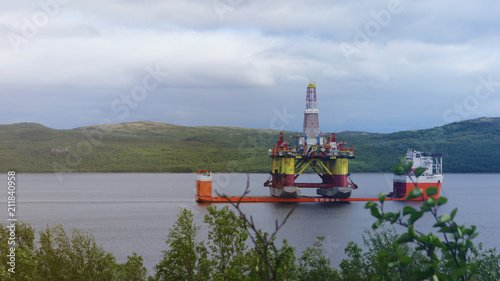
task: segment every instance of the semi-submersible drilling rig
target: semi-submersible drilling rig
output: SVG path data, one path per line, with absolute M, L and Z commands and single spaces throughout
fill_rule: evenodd
M 354 158 L 353 147 L 348 148 L 344 147 L 345 141 L 337 142 L 334 132 L 326 138 L 321 132 L 319 128 L 319 111 L 317 107 L 317 101 L 316 86 L 315 82 L 310 82 L 307 88 L 306 97 L 306 105 L 304 113 L 303 137 L 295 137 L 297 144 L 293 147 L 284 139 L 282 131 L 275 147 L 269 150 L 269 155 L 272 160 L 272 169 L 270 179 L 263 184 L 269 187 L 271 195 L 275 197 L 286 198 L 295 198 L 300 196 L 300 192 L 299 188 L 317 188 L 316 193 L 324 197 L 333 198 L 349 198 L 352 190 L 358 187 L 350 180 L 348 170 L 348 160 Z M 314 183 L 301 183 L 296 181 L 298 178 L 308 167 L 312 170 L 317 173 L 322 182 Z

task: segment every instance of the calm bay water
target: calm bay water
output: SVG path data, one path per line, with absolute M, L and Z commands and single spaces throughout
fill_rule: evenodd
M 125 262 L 127 256 L 135 252 L 142 256 L 151 275 L 153 267 L 162 259 L 162 250 L 166 249 L 165 239 L 169 229 L 175 221 L 180 206 L 194 210 L 196 225 L 202 225 L 200 239 L 206 239 L 207 228 L 202 224 L 207 204 L 199 204 L 194 201 L 196 174 L 64 174 L 61 181 L 53 174 L 17 174 L 17 219 L 30 223 L 37 231 L 44 229 L 47 225 L 62 224 L 69 233 L 71 228 L 92 229 L 97 242 L 117 257 L 118 262 Z M 244 212 L 253 216 L 257 226 L 272 233 L 276 220 L 280 221 L 295 207 L 294 212 L 279 233 L 279 242 L 285 237 L 294 248 L 298 257 L 307 246 L 311 246 L 318 236 L 325 236 L 324 252 L 336 267 L 344 256 L 344 248 L 350 240 L 362 244 L 363 230 L 369 229 L 374 220 L 362 202 L 344 203 L 248 203 L 243 205 Z M 500 174 L 445 174 L 442 195 L 449 197 L 448 203 L 442 208 L 442 212 L 449 212 L 456 207 L 460 208 L 457 217 L 460 224 L 476 225 L 480 234 L 476 239 L 476 243 L 483 242 L 486 247 L 499 247 L 500 219 L 498 215 L 500 198 Z M 350 176 L 360 189 L 353 191 L 353 197 L 376 197 L 379 192 L 391 192 L 392 176 L 388 174 L 377 174 L 363 173 Z M 220 192 L 235 196 L 242 194 L 247 182 L 247 174 L 214 174 L 214 188 Z M 268 190 L 261 184 L 268 178 L 268 174 L 250 174 L 251 196 L 268 196 Z M 7 184 L 0 194 L 0 206 L 6 220 L 7 214 Z M 401 209 L 408 203 L 416 207 L 421 203 L 387 202 L 385 208 L 389 211 Z M 301 175 L 301 182 L 316 181 L 315 175 Z M 314 190 L 306 190 L 303 195 L 314 195 Z M 421 224 L 420 229 L 431 231 L 425 224 Z M 432 224 L 430 217 L 427 224 Z

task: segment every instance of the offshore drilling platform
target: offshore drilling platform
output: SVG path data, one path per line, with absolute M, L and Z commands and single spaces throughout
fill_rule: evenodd
M 196 202 L 226 202 L 230 201 L 247 202 L 319 202 L 379 200 L 375 198 L 349 198 L 352 190 L 358 187 L 350 180 L 348 170 L 348 160 L 354 158 L 353 145 L 349 148 L 344 147 L 345 142 L 337 142 L 335 132 L 326 137 L 321 132 L 319 126 L 319 112 L 317 104 L 316 82 L 309 82 L 306 93 L 306 104 L 304 113 L 303 136 L 299 137 L 294 137 L 296 141 L 293 146 L 288 143 L 281 132 L 275 148 L 269 149 L 268 155 L 271 159 L 271 177 L 263 185 L 269 187 L 271 196 L 267 197 L 224 197 L 212 195 L 212 175 L 210 170 L 202 170 L 198 172 Z M 297 178 L 305 172 L 307 168 L 316 173 L 321 181 L 316 183 L 296 182 Z M 316 188 L 316 193 L 321 196 L 301 196 L 300 188 Z
M 354 158 L 353 145 L 349 148 L 344 148 L 345 142 L 336 142 L 335 132 L 326 138 L 321 132 L 319 126 L 319 111 L 317 107 L 317 101 L 316 86 L 315 82 L 310 82 L 307 88 L 306 97 L 306 104 L 304 114 L 303 133 L 303 137 L 296 137 L 296 144 L 292 147 L 283 137 L 282 132 L 275 148 L 269 150 L 269 155 L 272 160 L 272 164 L 271 179 L 267 181 L 264 185 L 270 187 L 270 192 L 273 197 L 288 198 L 295 198 L 300 196 L 300 188 L 316 188 L 316 193 L 324 197 L 333 198 L 349 198 L 352 190 L 358 187 L 348 179 L 348 160 Z M 318 175 L 322 182 L 312 183 L 296 182 L 298 178 L 308 167 Z

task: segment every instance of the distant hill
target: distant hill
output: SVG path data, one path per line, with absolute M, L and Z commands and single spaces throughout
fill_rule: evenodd
M 23 123 L 8 125 L 0 125 L 0 171 L 16 170 L 20 172 L 194 172 L 200 169 L 210 169 L 217 172 L 268 172 L 270 163 L 266 152 L 275 145 L 278 135 L 277 131 L 230 127 L 188 127 L 156 122 L 131 122 L 118 124 L 100 125 L 77 128 L 72 130 L 57 130 L 33 123 Z M 343 132 L 337 134 L 337 140 L 345 140 L 349 145 L 354 145 L 356 159 L 350 162 L 350 170 L 354 172 L 386 172 L 403 157 L 407 147 L 429 152 L 446 152 L 449 156 L 444 159 L 444 172 L 481 172 L 500 173 L 500 118 L 479 118 L 449 124 L 431 129 L 398 132 L 387 134 L 360 132 Z M 283 132 L 291 144 L 296 141 L 291 137 L 300 133 L 295 132 Z
M 344 138 L 355 145 L 356 159 L 351 167 L 361 171 L 387 171 L 401 158 L 408 147 L 418 150 L 429 152 L 446 152 L 449 156 L 443 159 L 444 172 L 458 172 L 462 173 L 479 172 L 500 173 L 500 118 L 479 118 L 470 120 L 456 122 L 442 126 L 424 130 L 404 131 L 387 134 L 374 134 L 344 132 Z

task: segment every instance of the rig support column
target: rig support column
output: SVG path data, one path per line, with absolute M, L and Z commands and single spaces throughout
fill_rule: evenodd
M 348 159 L 346 158 L 338 158 L 334 163 L 333 169 L 332 174 L 333 172 L 333 182 L 334 186 L 342 187 L 347 186 L 348 163 Z
M 284 172 L 285 176 L 285 186 L 294 186 L 295 176 L 295 158 L 287 157 L 288 158 L 283 158 L 285 164 L 285 168 Z

